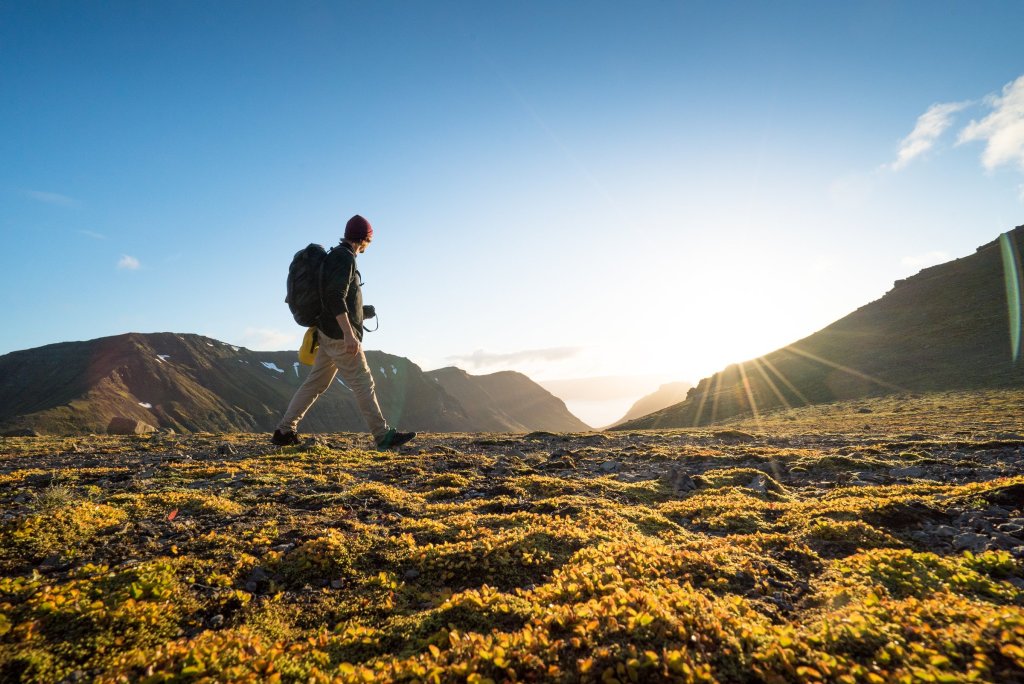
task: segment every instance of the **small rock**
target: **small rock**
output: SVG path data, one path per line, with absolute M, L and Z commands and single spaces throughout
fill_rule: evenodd
M 951 526 L 945 525 L 940 525 L 932 530 L 931 534 L 935 537 L 941 539 L 953 539 L 957 534 L 957 530 Z
M 341 589 L 343 585 L 343 583 L 341 579 L 335 579 L 330 582 L 330 584 L 331 588 L 336 589 Z
M 298 449 L 304 452 L 308 452 L 318 448 L 328 448 L 328 445 L 324 439 L 318 436 L 314 436 L 305 439 Z
M 550 453 L 549 458 L 553 459 L 568 456 L 572 456 L 573 452 L 567 449 L 561 448 L 556 449 Z
M 679 467 L 673 467 L 666 471 L 660 476 L 659 480 L 676 493 L 686 492 L 696 490 L 699 485 L 696 479 L 692 477 Z
M 410 568 L 404 572 L 404 578 L 407 580 L 414 580 L 420 576 L 420 571 L 414 568 Z
M 0 436 L 5 437 L 36 437 L 40 436 L 36 431 L 30 428 L 16 428 L 3 432 Z
M 873 413 L 872 409 L 865 407 L 861 407 L 856 410 L 857 413 L 862 414 L 868 414 Z
M 295 544 L 291 543 L 286 543 L 271 547 L 271 550 L 281 553 L 285 553 L 295 548 Z
M 767 489 L 766 481 L 764 475 L 758 475 L 751 480 L 747 487 L 752 490 L 759 493 L 765 493 Z
M 621 467 L 621 463 L 613 460 L 609 460 L 602 463 L 600 469 L 604 472 L 608 473 L 617 472 Z
M 906 467 L 896 468 L 890 470 L 890 474 L 894 477 L 911 478 L 922 478 L 926 473 L 925 467 L 917 466 L 910 466 Z
M 220 628 L 224 623 L 225 619 L 222 614 L 216 614 L 209 619 L 209 624 L 211 628 L 216 629 Z
M 1002 523 L 996 526 L 996 530 L 1002 533 L 1012 535 L 1018 535 L 1024 530 L 1024 526 L 1015 523 L 1005 522 L 1007 523 Z
M 120 416 L 115 416 L 109 423 L 107 429 L 107 434 L 120 435 L 127 435 L 146 434 L 156 432 L 157 428 L 141 421 L 131 418 Z
M 1013 556 L 1017 558 L 1024 558 L 1024 545 L 1018 545 L 1020 546 L 1013 547 L 1010 551 Z
M 752 442 L 756 440 L 755 436 L 751 434 L 737 430 L 730 430 L 715 431 L 712 436 L 717 439 L 724 442 L 732 442 L 736 443 L 743 442 Z
M 217 447 L 219 448 L 217 450 L 218 455 L 223 456 L 233 456 L 237 453 L 230 443 L 224 443 Z
M 986 550 L 990 544 L 989 538 L 983 535 L 968 532 L 957 535 L 953 540 L 953 546 L 955 550 L 962 551 L 970 551 L 976 553 Z
M 264 569 L 258 566 L 257 565 L 250 573 L 246 579 L 246 583 L 258 583 L 266 581 L 269 577 Z

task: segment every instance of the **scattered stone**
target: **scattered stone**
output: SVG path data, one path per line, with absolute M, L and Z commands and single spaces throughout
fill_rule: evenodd
M 751 442 L 756 441 L 756 437 L 754 435 L 738 430 L 722 430 L 712 433 L 712 436 L 720 441 L 734 443 Z
M 407 580 L 412 580 L 416 579 L 421 575 L 420 571 L 414 568 L 412 568 L 405 571 L 403 576 Z
M 216 614 L 209 619 L 209 623 L 210 627 L 214 629 L 218 629 L 224 625 L 225 619 L 222 614 Z
M 312 436 L 305 439 L 299 448 L 300 451 L 305 452 L 309 452 L 319 448 L 329 448 L 329 446 L 324 438 L 317 436 Z
M 751 480 L 747 487 L 752 490 L 759 493 L 765 493 L 767 490 L 767 484 L 764 475 L 758 475 Z
M 156 432 L 157 428 L 153 426 L 136 419 L 119 416 L 112 418 L 107 428 L 108 434 L 119 435 L 128 435 L 147 434 Z
M 676 494 L 692 491 L 696 490 L 699 486 L 698 481 L 687 473 L 680 467 L 672 467 L 660 476 L 659 480 Z
M 862 414 L 868 414 L 873 413 L 872 409 L 865 407 L 861 407 L 856 410 L 857 413 Z
M 17 428 L 3 432 L 0 436 L 5 437 L 37 437 L 41 435 L 31 428 Z
M 957 529 L 947 525 L 939 525 L 932 530 L 931 533 L 935 537 L 939 539 L 952 540 L 957 534 Z
M 909 466 L 907 467 L 895 468 L 890 470 L 890 474 L 894 477 L 903 478 L 920 478 L 925 476 L 926 472 L 925 468 L 918 466 Z
M 457 455 L 461 455 L 461 452 L 458 450 L 449 446 L 443 445 L 439 445 L 432 448 L 433 453 L 453 456 Z
M 233 456 L 237 454 L 236 450 L 228 443 L 224 443 L 218 446 L 217 452 L 219 456 Z
M 611 460 L 601 463 L 600 469 L 604 472 L 609 473 L 616 472 L 622 468 L 622 464 L 617 461 Z
M 953 548 L 958 551 L 970 551 L 974 553 L 982 552 L 990 547 L 990 539 L 984 535 L 968 532 L 957 535 L 953 540 Z
M 1024 558 L 1024 545 L 1020 545 L 1009 549 L 1012 555 L 1017 558 Z
M 573 456 L 574 454 L 571 450 L 560 448 L 555 450 L 550 453 L 549 458 L 552 459 L 560 458 L 568 456 Z

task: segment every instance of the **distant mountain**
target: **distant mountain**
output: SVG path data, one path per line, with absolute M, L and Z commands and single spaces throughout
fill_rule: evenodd
M 434 380 L 464 408 L 471 423 L 478 426 L 479 431 L 501 431 L 514 432 L 540 430 L 559 432 L 573 432 L 588 431 L 592 429 L 569 412 L 564 402 L 521 373 L 508 371 L 482 375 L 472 375 L 453 366 L 425 373 L 427 377 Z
M 685 382 L 675 382 L 661 385 L 658 390 L 637 400 L 622 418 L 611 425 L 611 427 L 642 417 L 666 407 L 679 403 L 685 399 L 688 391 L 692 388 L 692 384 Z
M 1024 251 L 1024 226 L 1020 226 L 978 249 L 975 254 L 926 269 L 908 279 L 897 281 L 890 292 L 811 336 L 756 359 L 733 365 L 700 382 L 681 403 L 615 427 L 630 429 L 701 426 L 741 415 L 749 415 L 773 409 L 897 392 L 1024 386 L 1024 362 L 1020 358 L 1022 306 L 1020 253 Z
M 111 419 L 120 416 L 179 431 L 271 431 L 309 369 L 299 364 L 294 351 L 258 352 L 197 335 L 168 333 L 131 333 L 88 341 L 62 343 L 0 355 L 0 432 L 27 427 L 43 434 L 104 433 Z M 390 422 L 405 429 L 428 431 L 487 431 L 498 421 L 473 408 L 474 419 L 459 401 L 409 359 L 371 350 L 367 355 L 383 412 Z M 299 429 L 305 432 L 362 431 L 366 429 L 351 392 L 338 378 L 308 413 Z M 530 423 L 522 422 L 522 430 L 546 429 L 547 422 Z M 494 395 L 492 406 L 503 407 L 501 394 Z M 508 407 L 517 407 L 521 401 L 518 390 Z

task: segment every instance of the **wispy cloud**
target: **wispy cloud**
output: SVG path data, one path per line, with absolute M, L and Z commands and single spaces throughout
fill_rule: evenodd
M 117 264 L 117 268 L 123 270 L 138 270 L 141 266 L 140 261 L 135 257 L 128 255 L 122 255 Z
M 904 257 L 900 262 L 905 266 L 919 269 L 945 262 L 951 259 L 950 255 L 946 252 L 942 251 L 931 251 L 921 254 Z
M 104 235 L 90 230 L 77 230 L 78 233 L 86 236 L 96 240 L 105 240 L 108 238 Z
M 918 117 L 917 122 L 912 132 L 900 142 L 896 160 L 888 167 L 894 171 L 901 170 L 914 159 L 931 150 L 940 136 L 952 126 L 955 115 L 973 103 L 969 101 L 962 102 L 942 103 L 932 105 L 925 113 Z
M 245 329 L 239 341 L 240 345 L 256 351 L 274 351 L 294 349 L 298 349 L 301 343 L 302 332 L 289 333 L 274 329 L 249 327 Z
M 79 204 L 77 200 L 68 196 L 62 194 L 51 192 L 32 190 L 24 190 L 23 194 L 28 197 L 37 201 L 59 206 L 71 207 Z
M 477 350 L 469 354 L 448 357 L 447 360 L 463 365 L 467 365 L 475 369 L 531 363 L 547 363 L 566 360 L 575 357 L 583 351 L 583 347 L 557 347 L 551 348 L 525 350 L 513 352 L 489 352 L 482 350 Z
M 1015 163 L 1024 170 L 1024 76 L 1020 76 L 1014 81 L 1004 86 L 1001 96 L 991 95 L 984 100 L 992 109 L 991 113 L 979 121 L 972 121 L 961 131 L 958 142 L 984 141 L 986 146 L 982 156 L 982 163 L 986 169 L 992 170 L 1004 164 Z

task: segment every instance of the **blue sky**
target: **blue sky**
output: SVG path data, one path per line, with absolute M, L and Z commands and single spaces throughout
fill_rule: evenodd
M 695 381 L 727 364 L 761 354 L 805 336 L 873 299 L 925 265 L 963 256 L 1024 219 L 1024 73 L 1019 37 L 1024 4 L 1013 2 L 701 3 L 509 2 L 93 3 L 0 1 L 0 280 L 5 315 L 0 352 L 134 331 L 196 332 L 259 350 L 295 347 L 301 335 L 282 301 L 289 257 L 308 242 L 335 243 L 348 216 L 360 212 L 375 225 L 375 244 L 360 260 L 366 298 L 382 313 L 380 331 L 367 337 L 367 347 L 407 356 L 427 369 L 454 364 L 476 373 L 516 368 L 540 380 L 611 375 Z

